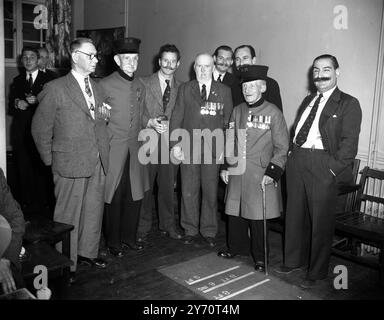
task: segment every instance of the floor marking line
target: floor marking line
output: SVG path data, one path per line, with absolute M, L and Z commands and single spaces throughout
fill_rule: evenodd
M 263 284 L 271 280 L 268 278 L 253 285 L 245 288 L 237 292 L 235 292 L 229 295 L 219 299 L 220 300 L 226 300 L 240 294 L 253 288 Z
M 216 276 L 222 274 L 236 269 L 240 267 L 241 266 L 236 266 L 231 268 L 230 268 L 216 273 L 205 277 L 191 282 L 189 283 L 186 279 L 185 281 L 188 285 L 192 285 L 194 284 L 205 280 Z
M 250 272 L 250 273 L 243 275 L 228 281 L 215 286 L 208 289 L 204 291 L 203 292 L 203 293 L 207 293 L 216 289 L 224 286 L 231 283 L 235 282 L 251 275 L 255 273 L 256 272 Z

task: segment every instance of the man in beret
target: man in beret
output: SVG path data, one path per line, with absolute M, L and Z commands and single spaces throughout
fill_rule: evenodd
M 282 113 L 275 105 L 265 100 L 262 95 L 266 90 L 267 66 L 252 65 L 239 68 L 242 80 L 242 89 L 246 103 L 242 103 L 234 108 L 229 124 L 229 130 L 235 130 L 235 139 L 233 148 L 226 150 L 226 158 L 229 167 L 221 171 L 221 178 L 228 185 L 226 199 L 225 212 L 228 216 L 228 251 L 219 251 L 218 256 L 225 258 L 232 258 L 236 255 L 247 255 L 251 252 L 255 265 L 256 270 L 261 271 L 265 270 L 263 246 L 264 242 L 262 189 L 266 194 L 266 216 L 268 220 L 280 216 L 279 200 L 278 202 L 279 193 L 276 185 L 284 170 L 288 148 L 288 129 Z M 239 165 L 245 166 L 242 172 L 231 172 L 231 167 Z M 238 164 L 233 163 L 234 149 L 241 158 Z M 250 228 L 251 240 L 247 235 Z
M 37 109 L 32 122 L 32 134 L 38 150 L 45 165 L 52 167 L 55 190 L 56 204 L 54 214 L 54 221 L 73 225 L 74 229 L 71 233 L 71 260 L 75 263 L 71 267 L 72 272 L 76 271 L 77 262 L 105 269 L 107 265 L 103 259 L 97 258 L 100 240 L 104 203 L 103 199 L 106 174 L 108 170 L 108 156 L 109 148 L 108 133 L 106 127 L 109 115 L 108 107 L 104 103 L 105 99 L 99 86 L 89 76 L 96 68 L 98 61 L 96 48 L 90 38 L 77 38 L 71 42 L 70 46 L 72 69 L 66 76 L 48 82 L 38 97 L 40 103 Z
M 105 196 L 105 213 L 104 218 L 106 243 L 111 254 L 118 257 L 122 257 L 125 248 L 137 251 L 143 249 L 143 245 L 136 242 L 137 231 L 141 204 L 145 191 L 149 189 L 148 174 L 146 168 L 139 162 L 138 153 L 140 146 L 138 139 L 139 132 L 142 128 L 141 119 L 144 108 L 145 88 L 142 82 L 135 78 L 134 74 L 138 66 L 140 39 L 129 37 L 114 42 L 114 60 L 119 69 L 99 82 L 102 87 L 112 109 L 108 127 L 110 142 L 109 170 L 106 181 Z

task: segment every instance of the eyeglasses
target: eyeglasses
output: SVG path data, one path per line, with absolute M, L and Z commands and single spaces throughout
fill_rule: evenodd
M 94 54 L 89 54 L 79 50 L 76 50 L 76 52 L 79 52 L 84 54 L 88 56 L 89 60 L 93 60 L 95 58 L 98 60 L 100 60 L 100 55 L 98 53 Z

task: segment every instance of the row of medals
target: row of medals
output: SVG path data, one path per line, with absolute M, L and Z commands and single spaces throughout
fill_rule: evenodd
M 224 103 L 216 102 L 212 102 L 206 101 L 204 105 L 201 106 L 201 110 L 200 111 L 201 115 L 208 115 L 215 116 L 218 112 L 222 115 L 223 113 Z
M 255 115 L 249 114 L 248 117 L 247 127 L 250 128 L 256 128 L 263 129 L 265 130 L 270 128 L 271 122 L 271 116 L 257 115 Z

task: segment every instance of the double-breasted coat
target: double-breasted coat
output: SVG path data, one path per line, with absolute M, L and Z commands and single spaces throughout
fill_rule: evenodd
M 101 80 L 100 84 L 104 91 L 111 109 L 111 117 L 108 124 L 108 128 L 110 139 L 109 170 L 106 178 L 105 195 L 105 203 L 111 203 L 114 194 L 118 186 L 124 170 L 125 161 L 129 152 L 130 166 L 129 170 L 132 195 L 134 201 L 142 199 L 145 191 L 149 189 L 148 173 L 146 167 L 139 162 L 138 153 L 141 144 L 138 140 L 139 131 L 142 130 L 141 119 L 144 106 L 145 88 L 141 81 L 137 79 L 129 82 L 118 70 L 109 76 Z
M 249 107 L 245 102 L 234 108 L 229 124 L 229 130 L 234 130 L 235 136 L 233 147 L 226 151 L 228 163 L 233 163 L 235 155 L 239 161 L 239 166 L 245 165 L 243 172 L 231 175 L 230 174 L 226 196 L 226 214 L 253 220 L 263 220 L 262 194 L 261 184 L 264 174 L 272 177 L 275 181 L 279 180 L 284 168 L 287 157 L 287 153 L 289 145 L 289 138 L 287 126 L 282 113 L 276 106 L 264 100 L 262 104 L 256 107 Z M 266 214 L 268 220 L 280 216 L 279 197 L 278 189 L 272 184 L 266 185 Z

